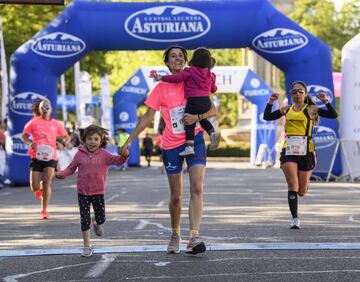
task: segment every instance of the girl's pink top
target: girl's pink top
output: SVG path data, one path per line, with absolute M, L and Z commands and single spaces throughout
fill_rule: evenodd
M 210 71 L 209 70 L 194 66 L 186 68 L 177 74 L 170 75 L 166 75 L 162 76 L 162 82 L 177 83 L 184 81 L 185 83 L 185 98 L 193 97 L 197 97 L 210 96 L 210 93 L 215 93 L 217 90 L 216 82 L 216 78 L 215 74 Z
M 120 155 L 114 155 L 110 153 L 104 149 L 100 148 L 93 152 L 89 152 L 85 146 L 81 145 L 78 150 L 69 166 L 65 170 L 58 172 L 58 174 L 65 177 L 73 174 L 78 167 L 77 184 L 77 190 L 79 194 L 90 196 L 91 195 L 99 195 L 105 193 L 105 186 L 108 170 L 109 165 L 119 165 L 125 162 L 128 159 Z

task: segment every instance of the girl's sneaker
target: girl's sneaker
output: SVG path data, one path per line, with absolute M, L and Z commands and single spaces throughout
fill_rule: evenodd
M 104 232 L 102 226 L 96 223 L 95 217 L 92 217 L 92 220 L 94 231 L 95 234 L 100 237 L 101 235 L 102 237 Z
M 42 209 L 41 211 L 41 215 L 42 219 L 48 219 L 48 211 L 47 213 L 46 209 Z
M 83 251 L 81 255 L 83 257 L 89 257 L 93 255 L 93 250 L 91 246 L 89 247 L 85 247 L 84 246 Z
M 189 242 L 187 245 L 186 253 L 191 254 L 195 254 L 202 253 L 206 251 L 206 246 L 204 242 L 202 241 L 200 241 L 199 237 L 195 236 L 193 236 L 189 241 Z
M 215 132 L 211 132 L 210 136 L 210 140 L 211 142 L 209 146 L 209 150 L 211 150 L 212 151 L 217 149 L 219 145 L 220 139 L 220 135 L 219 133 L 214 131 Z
M 186 146 L 184 150 L 178 154 L 180 155 L 178 156 L 187 157 L 195 155 L 194 147 L 190 146 Z

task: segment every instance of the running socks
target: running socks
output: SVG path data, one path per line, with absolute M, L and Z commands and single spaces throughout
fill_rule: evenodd
M 199 237 L 199 230 L 190 230 L 190 238 L 195 237 Z
M 298 207 L 298 192 L 290 191 L 288 191 L 288 200 L 289 208 L 293 219 L 298 217 L 297 213 Z

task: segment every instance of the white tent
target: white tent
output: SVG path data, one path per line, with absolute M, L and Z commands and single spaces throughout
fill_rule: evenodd
M 345 44 L 342 50 L 342 93 L 340 107 L 341 114 L 340 117 L 340 132 L 342 153 L 343 171 L 343 175 L 349 175 L 353 178 L 360 177 L 360 98 L 360 33 Z

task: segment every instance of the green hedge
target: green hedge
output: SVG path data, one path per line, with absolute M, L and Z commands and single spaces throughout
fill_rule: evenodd
M 207 145 L 207 156 L 210 157 L 250 157 L 250 144 L 244 143 L 239 143 L 241 142 L 232 145 L 222 144 L 221 142 L 219 148 L 214 151 L 211 151 L 208 149 L 209 145 Z

